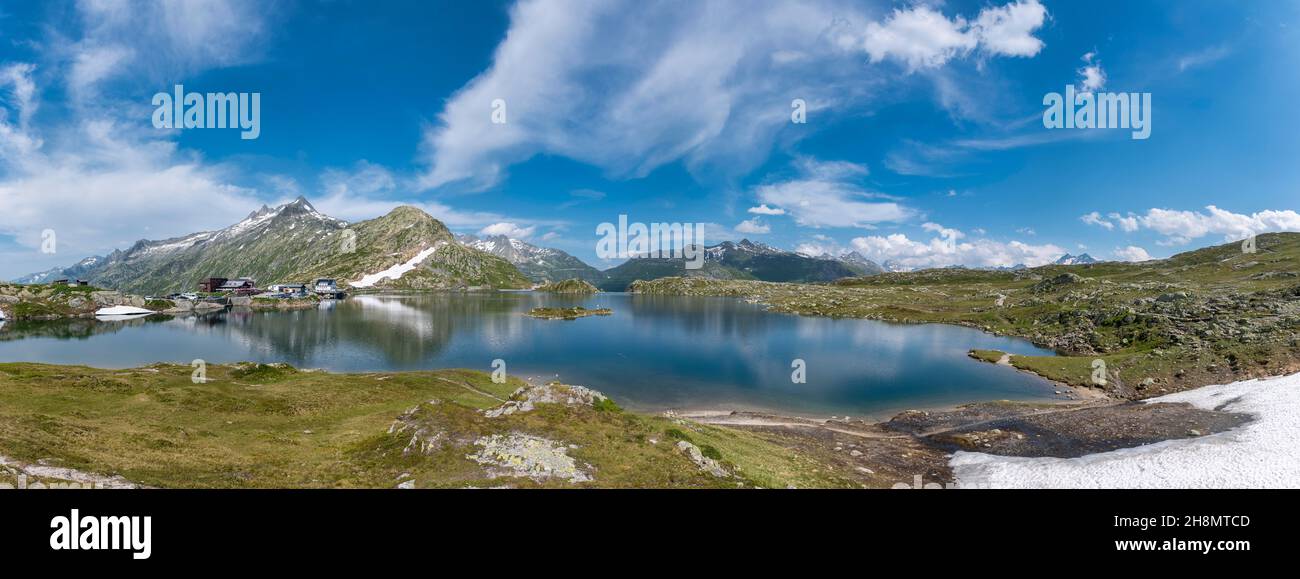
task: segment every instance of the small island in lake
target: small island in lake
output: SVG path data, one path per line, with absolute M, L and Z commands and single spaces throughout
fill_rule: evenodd
M 549 282 L 535 288 L 535 291 L 543 292 L 573 294 L 589 294 L 600 293 L 599 289 L 590 283 L 584 280 L 576 278 L 566 280 L 557 282 Z
M 566 308 L 542 307 L 533 308 L 527 315 L 537 318 L 548 319 L 554 319 L 575 320 L 579 318 L 596 315 L 599 316 L 607 316 L 613 314 L 612 309 L 608 308 L 588 309 L 578 306 Z

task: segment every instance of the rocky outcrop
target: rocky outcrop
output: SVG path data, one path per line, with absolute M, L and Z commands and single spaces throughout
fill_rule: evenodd
M 494 478 L 505 476 L 510 477 L 525 477 L 538 482 L 554 479 L 577 483 L 591 481 L 590 467 L 581 465 L 566 453 L 570 447 L 544 438 L 518 433 L 506 435 L 492 435 L 476 439 L 475 444 L 483 449 L 466 457 L 488 468 L 489 475 Z
M 144 307 L 147 301 L 141 296 L 125 294 L 117 291 L 95 291 L 90 294 L 90 298 L 100 307 L 126 306 L 139 307 Z
M 69 286 L 61 284 L 34 285 L 0 284 L 0 307 L 5 311 L 5 317 L 10 319 L 45 320 L 64 318 L 93 316 L 96 310 L 106 307 L 123 306 L 144 307 L 147 301 L 141 297 L 113 291 L 105 291 L 86 286 Z
M 421 414 L 424 405 L 419 405 L 407 410 L 392 423 L 387 432 L 390 435 L 410 437 L 402 452 L 404 456 L 414 454 L 429 456 L 442 448 L 448 437 L 446 432 L 436 429 L 422 419 Z M 442 402 L 436 399 L 428 401 L 427 405 L 437 405 Z
M 703 452 L 694 444 L 684 440 L 677 442 L 677 448 L 687 456 L 702 471 L 716 477 L 722 478 L 731 476 L 731 473 L 724 468 L 721 463 L 714 459 L 704 456 Z
M 1083 283 L 1084 278 L 1074 273 L 1066 272 L 1051 278 L 1045 279 L 1037 283 L 1030 288 L 1035 293 L 1045 293 L 1057 291 L 1063 288 L 1077 285 Z
M 585 280 L 575 278 L 562 281 L 548 283 L 535 288 L 535 291 L 542 292 L 569 294 L 592 294 L 599 293 L 600 289 Z
M 556 382 L 538 386 L 530 385 L 519 388 L 512 395 L 508 401 L 496 408 L 485 411 L 485 415 L 491 418 L 532 411 L 536 404 L 543 403 L 563 404 L 569 406 L 591 406 L 599 401 L 603 401 L 608 398 L 598 391 L 581 386 L 560 384 Z

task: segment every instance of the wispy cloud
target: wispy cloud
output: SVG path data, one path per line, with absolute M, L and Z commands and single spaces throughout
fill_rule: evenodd
M 1225 43 L 1205 48 L 1199 51 L 1188 54 L 1181 57 L 1177 60 L 1177 68 L 1180 73 L 1184 72 L 1190 69 L 1211 65 L 1218 62 L 1231 55 L 1232 51 L 1231 47 Z
M 234 167 L 205 162 L 200 156 L 180 150 L 170 135 L 141 130 L 136 115 L 143 107 L 99 95 L 99 86 L 110 81 L 145 88 L 155 75 L 192 73 L 253 58 L 251 49 L 263 26 L 261 3 L 232 0 L 215 0 L 207 2 L 167 2 L 91 1 L 76 3 L 72 29 L 50 27 L 40 62 L 10 63 L 0 73 L 0 88 L 8 91 L 0 117 L 0 207 L 0 234 L 11 236 L 20 246 L 37 247 L 41 230 L 53 229 L 58 236 L 60 252 L 96 252 L 130 243 L 145 235 L 163 237 L 217 227 L 237 220 L 258 202 L 254 191 L 239 184 Z M 37 125 L 34 120 L 42 95 L 53 84 L 66 85 L 66 114 L 53 117 L 53 124 Z M 148 23 L 142 23 L 141 14 L 152 15 Z M 49 257 L 66 260 L 73 256 Z
M 700 0 L 688 12 L 669 4 L 626 1 L 575 4 L 556 0 L 525 0 L 512 8 L 510 29 L 496 50 L 491 67 L 467 84 L 448 102 L 423 138 L 428 170 L 421 183 L 426 188 L 453 186 L 481 190 L 499 182 L 508 166 L 541 154 L 560 155 L 603 168 L 613 177 L 642 176 L 667 163 L 682 161 L 697 175 L 742 176 L 765 160 L 781 130 L 790 126 L 790 101 L 804 98 L 813 116 L 861 108 L 891 81 L 890 75 L 864 75 L 861 56 L 938 66 L 955 56 L 977 53 L 984 57 L 1037 55 L 1043 43 L 1033 36 L 1047 14 L 1037 0 L 1022 0 L 982 10 L 971 20 L 945 16 L 924 5 L 894 12 L 883 23 L 869 20 L 852 4 L 835 0 L 812 0 L 796 3 Z M 497 98 L 506 104 L 506 124 L 493 124 L 490 104 Z M 629 21 L 643 34 L 628 35 Z

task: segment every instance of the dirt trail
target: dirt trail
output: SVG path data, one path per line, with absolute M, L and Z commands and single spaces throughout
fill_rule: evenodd
M 499 397 L 487 392 L 478 389 L 466 382 L 462 381 L 455 381 L 440 376 L 436 376 L 437 379 L 448 383 L 463 387 L 464 388 L 475 393 L 488 397 L 503 403 L 507 402 L 507 400 Z

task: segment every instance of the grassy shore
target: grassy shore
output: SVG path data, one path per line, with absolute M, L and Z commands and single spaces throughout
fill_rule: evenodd
M 779 436 L 621 411 L 614 403 L 579 405 L 539 402 L 527 411 L 489 417 L 489 410 L 502 407 L 524 383 L 516 378 L 497 385 L 486 374 L 467 370 L 391 373 L 337 374 L 266 365 L 208 366 L 206 383 L 194 383 L 190 366 L 162 365 L 123 370 L 19 363 L 0 364 L 0 455 L 21 463 L 59 466 L 104 475 L 119 475 L 136 484 L 159 487 L 362 487 L 391 488 L 403 483 L 416 487 L 565 486 L 697 488 L 859 486 L 851 469 L 825 465 L 818 456 L 781 445 Z M 551 442 L 591 479 L 577 482 L 557 478 L 499 475 L 498 470 L 469 457 L 484 454 L 483 440 L 520 435 Z M 686 439 L 720 463 L 731 476 L 719 477 L 705 471 L 676 445 Z
M 1256 253 L 1244 253 L 1238 243 L 1202 249 L 1151 262 L 1042 267 L 1011 271 L 990 271 L 953 268 L 845 279 L 833 284 L 813 285 L 691 278 L 669 278 L 632 284 L 636 293 L 732 296 L 768 305 L 771 310 L 806 315 L 865 318 L 904 323 L 950 323 L 974 327 L 996 334 L 1022 337 L 1061 353 L 1060 357 L 1013 356 L 1011 364 L 1073 386 L 1093 386 L 1093 360 L 1105 362 L 1108 396 L 1131 399 L 1144 398 L 1204 385 L 1300 371 L 1300 233 L 1259 235 Z

